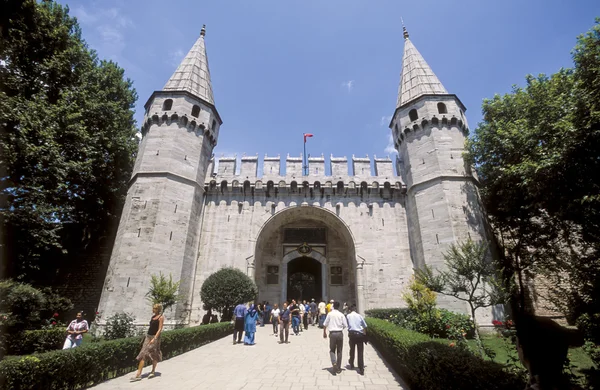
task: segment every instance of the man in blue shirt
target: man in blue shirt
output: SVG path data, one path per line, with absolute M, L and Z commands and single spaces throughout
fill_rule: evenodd
M 234 322 L 233 344 L 241 343 L 242 336 L 244 331 L 244 322 L 246 313 L 248 309 L 246 304 L 240 303 L 234 309 L 233 315 L 235 323 Z M 235 341 L 237 337 L 237 342 Z
M 358 351 L 358 371 L 360 375 L 364 375 L 364 345 L 367 341 L 366 332 L 367 325 L 363 317 L 356 312 L 356 305 L 352 304 L 350 307 L 350 312 L 347 316 L 350 353 L 349 364 L 351 369 L 354 369 L 355 346 Z

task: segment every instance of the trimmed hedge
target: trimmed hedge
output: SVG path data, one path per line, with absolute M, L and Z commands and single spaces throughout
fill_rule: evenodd
M 480 389 L 491 390 L 508 390 L 521 389 L 525 387 L 523 380 L 507 372 L 501 364 L 483 360 L 466 350 L 448 346 L 447 341 L 435 340 L 423 334 L 403 328 L 380 319 L 367 318 L 369 340 L 394 368 L 412 390 L 476 390 Z
M 7 339 L 7 354 L 12 355 L 26 355 L 34 353 L 41 353 L 60 349 L 63 347 L 67 334 L 65 327 L 56 327 L 58 328 L 39 330 L 28 330 L 14 335 L 10 335 Z
M 22 357 L 11 357 L 0 361 L 0 389 L 67 389 L 84 388 L 114 377 L 126 374 L 136 369 L 137 365 L 136 357 L 139 352 L 141 337 L 133 337 L 99 343 L 93 343 L 69 350 L 55 351 Z M 161 338 L 161 350 L 165 360 L 231 334 L 234 328 L 228 323 L 219 323 L 162 332 Z
M 385 309 L 376 309 L 368 310 L 365 314 L 369 317 L 386 320 L 394 324 L 402 327 L 411 330 L 426 334 L 432 337 L 441 338 L 456 338 L 464 332 L 468 340 L 474 338 L 474 324 L 468 315 L 454 312 L 444 309 L 435 308 L 435 314 L 430 318 L 420 316 L 412 310 L 408 308 L 389 308 Z

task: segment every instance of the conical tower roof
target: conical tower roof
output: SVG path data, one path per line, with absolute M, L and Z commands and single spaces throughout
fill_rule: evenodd
M 190 50 L 166 84 L 163 89 L 165 91 L 186 91 L 211 104 L 214 105 L 214 100 L 204 38 L 206 29 L 203 25 L 200 36 Z
M 413 44 L 409 38 L 408 33 L 404 27 L 404 50 L 402 64 L 402 70 L 398 94 L 397 108 L 421 96 L 431 94 L 448 94 L 445 88 L 422 56 Z

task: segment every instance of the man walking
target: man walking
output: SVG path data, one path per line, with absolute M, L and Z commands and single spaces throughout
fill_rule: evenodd
M 317 306 L 313 297 L 310 304 L 311 322 L 311 323 L 314 327 L 316 325 L 318 321 Z
M 318 306 L 319 320 L 319 328 L 323 328 L 323 323 L 325 319 L 327 313 L 326 312 L 326 305 L 324 301 L 321 301 Z
M 304 304 L 299 298 L 298 302 L 299 312 L 299 323 L 298 325 L 300 332 L 303 332 L 303 320 L 306 313 L 306 309 Z
M 288 339 L 289 335 L 289 326 L 291 314 L 287 302 L 284 301 L 282 309 L 279 315 L 280 335 L 280 344 L 284 344 L 284 333 L 285 335 L 285 344 L 289 343 Z
M 275 303 L 272 310 L 270 312 L 270 318 L 273 328 L 273 332 L 276 338 L 278 335 L 278 331 L 279 319 L 280 311 L 277 303 Z
M 349 343 L 350 351 L 349 364 L 351 369 L 354 369 L 355 346 L 358 351 L 358 371 L 360 375 L 364 375 L 364 343 L 366 343 L 366 331 L 367 325 L 363 317 L 356 312 L 356 305 L 352 304 L 349 308 L 350 312 L 347 316 Z
M 295 335 L 298 336 L 299 334 L 300 315 L 300 311 L 299 307 L 294 299 L 292 299 L 292 302 L 289 308 L 292 318 L 292 328 Z
M 323 338 L 327 338 L 327 329 L 329 332 L 330 356 L 333 369 L 333 374 L 341 373 L 341 367 L 343 344 L 343 329 L 348 328 L 348 323 L 346 317 L 339 311 L 340 303 L 336 301 L 332 306 L 332 310 L 327 315 L 324 322 L 323 334 Z M 337 357 L 335 356 L 337 351 Z
M 246 304 L 240 303 L 234 309 L 233 315 L 234 317 L 234 324 L 233 343 L 235 346 L 236 342 L 237 337 L 237 343 L 241 343 L 242 336 L 244 331 L 245 323 L 244 323 L 247 312 L 247 308 Z

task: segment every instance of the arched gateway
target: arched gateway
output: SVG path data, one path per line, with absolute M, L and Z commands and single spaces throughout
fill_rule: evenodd
M 323 208 L 310 206 L 301 206 L 282 210 L 275 214 L 264 223 L 257 236 L 254 258 L 254 275 L 259 291 L 259 301 L 280 302 L 291 299 L 322 300 L 334 299 L 343 302 L 357 302 L 362 303 L 357 288 L 355 241 L 349 228 L 337 215 Z

